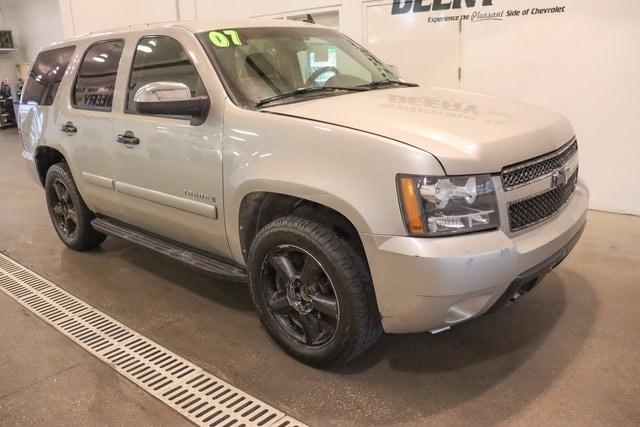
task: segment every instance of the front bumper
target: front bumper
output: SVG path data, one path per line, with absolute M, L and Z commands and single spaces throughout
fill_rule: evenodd
M 483 314 L 491 308 L 501 305 L 529 289 L 564 258 L 573 247 L 585 225 L 589 194 L 585 184 L 579 182 L 570 200 L 562 212 L 552 219 L 524 233 L 516 235 L 509 235 L 501 230 L 440 238 L 421 238 L 360 234 L 369 263 L 384 330 L 389 333 L 407 333 L 439 330 Z

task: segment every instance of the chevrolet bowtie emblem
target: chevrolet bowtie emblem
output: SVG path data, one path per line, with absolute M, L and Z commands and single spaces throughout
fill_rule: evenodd
M 568 177 L 570 172 L 570 166 L 566 166 L 558 169 L 553 172 L 551 176 L 551 182 L 552 188 L 557 188 L 557 187 L 566 185 L 568 181 Z

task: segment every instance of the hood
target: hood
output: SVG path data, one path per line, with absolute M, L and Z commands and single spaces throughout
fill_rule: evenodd
M 268 112 L 312 120 L 360 130 L 402 142 L 431 153 L 441 162 L 447 174 L 456 175 L 499 172 L 503 167 L 539 156 L 561 147 L 573 138 L 574 132 L 570 124 L 563 116 L 523 102 L 450 89 L 411 87 L 403 87 L 345 94 L 267 108 Z

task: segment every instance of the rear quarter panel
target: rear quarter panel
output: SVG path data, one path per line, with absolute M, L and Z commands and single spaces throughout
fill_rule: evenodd
M 65 99 L 69 97 L 69 88 L 72 82 L 76 64 L 81 51 L 75 42 L 70 45 L 76 45 L 76 49 L 67 67 L 53 103 L 49 106 L 38 105 L 31 103 L 20 103 L 18 110 L 18 123 L 24 148 L 23 155 L 25 159 L 34 162 L 28 166 L 33 168 L 33 175 L 37 182 L 41 183 L 37 175 L 35 160 L 36 151 L 43 146 L 54 148 L 61 152 L 65 158 L 69 159 L 67 151 L 60 141 L 60 132 L 59 125 L 61 110 Z M 54 47 L 58 48 L 69 44 L 61 44 Z

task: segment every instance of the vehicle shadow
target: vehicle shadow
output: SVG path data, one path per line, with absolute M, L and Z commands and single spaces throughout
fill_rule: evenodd
M 550 274 L 537 288 L 517 302 L 492 314 L 484 316 L 440 334 L 385 335 L 367 352 L 347 366 L 333 371 L 337 374 L 370 381 L 369 386 L 392 389 L 398 404 L 394 405 L 394 418 L 416 423 L 416 407 L 421 408 L 419 417 L 426 417 L 473 400 L 476 405 L 487 405 L 478 421 L 482 423 L 496 423 L 516 413 L 548 388 L 579 353 L 592 328 L 597 315 L 598 301 L 589 282 L 573 271 L 560 269 Z
M 537 288 L 517 302 L 490 315 L 486 315 L 441 334 L 383 335 L 373 347 L 346 366 L 329 372 L 313 369 L 293 360 L 283 353 L 278 358 L 275 346 L 264 349 L 254 348 L 257 354 L 273 355 L 275 349 L 275 357 L 266 357 L 277 371 L 289 371 L 290 375 L 320 384 L 318 388 L 349 387 L 359 398 L 340 403 L 346 413 L 358 411 L 359 401 L 366 400 L 368 407 L 387 407 L 388 411 L 374 411 L 375 417 L 358 418 L 356 424 L 417 423 L 472 402 L 474 406 L 483 407 L 481 424 L 494 424 L 514 415 L 547 390 L 580 351 L 594 324 L 598 310 L 598 303 L 591 284 L 573 270 L 559 268 L 548 276 Z M 172 261 L 144 252 L 126 257 L 128 261 L 213 302 L 238 310 L 253 311 L 247 287 L 213 280 Z M 335 419 L 316 419 L 319 424 L 332 423 L 344 425 L 355 421 L 336 413 Z M 294 402 L 298 397 L 293 386 L 290 397 Z M 299 414 L 304 420 L 310 414 Z
M 255 312 L 247 285 L 240 283 L 231 283 L 208 276 L 204 273 L 183 263 L 158 254 L 151 250 L 133 245 L 127 242 L 119 240 L 127 252 L 126 257 L 127 262 L 170 283 L 177 285 L 191 292 L 235 310 L 246 312 Z
M 157 337 L 184 352 L 185 356 L 215 370 L 242 369 L 250 379 L 267 375 L 272 383 L 272 403 L 312 425 L 373 425 L 433 423 L 452 414 L 477 413 L 478 424 L 496 424 L 521 411 L 550 387 L 580 352 L 594 325 L 599 305 L 591 282 L 573 269 L 560 267 L 552 273 L 535 289 L 510 306 L 456 327 L 441 334 L 383 335 L 372 348 L 343 368 L 326 371 L 311 368 L 290 358 L 271 341 L 256 319 L 247 286 L 215 280 L 146 249 L 114 239 L 95 253 L 95 261 L 126 265 L 155 286 L 164 288 L 161 299 L 173 298 L 180 288 L 198 296 L 198 311 L 191 320 L 182 320 L 159 333 Z M 227 351 L 236 358 L 230 369 L 223 358 L 214 357 L 216 339 L 193 346 L 193 337 L 202 334 L 236 337 L 227 344 Z M 183 295 L 181 300 L 166 303 L 172 312 L 186 311 L 180 302 L 195 300 Z M 220 306 L 226 310 L 213 330 L 208 327 Z M 310 385 L 322 399 L 308 395 Z M 130 276 L 131 271 L 122 271 L 119 281 Z M 270 375 L 270 371 L 282 373 L 277 380 Z M 235 380 L 252 382 L 241 376 Z

